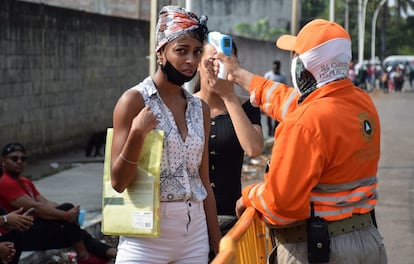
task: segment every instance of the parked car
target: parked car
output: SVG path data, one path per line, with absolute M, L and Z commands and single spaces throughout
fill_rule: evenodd
M 383 60 L 383 64 L 384 68 L 388 68 L 390 65 L 392 69 L 393 68 L 398 65 L 402 65 L 404 68 L 408 66 L 409 65 L 411 69 L 414 69 L 414 55 L 393 55 L 387 57 Z

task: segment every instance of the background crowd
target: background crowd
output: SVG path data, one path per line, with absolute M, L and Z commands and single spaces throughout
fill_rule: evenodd
M 382 65 L 381 64 L 367 63 L 359 64 L 352 61 L 349 68 L 349 76 L 353 83 L 362 89 L 369 91 L 376 89 L 381 89 L 384 93 L 393 92 L 402 92 L 405 83 L 408 83 L 410 89 L 413 90 L 414 72 L 414 62 L 406 61 L 389 62 Z

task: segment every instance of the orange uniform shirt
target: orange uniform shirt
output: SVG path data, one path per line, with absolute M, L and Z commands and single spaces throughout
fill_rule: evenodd
M 247 186 L 243 191 L 242 197 L 246 206 L 252 206 L 260 212 L 267 223 L 275 225 L 286 225 L 296 221 L 310 218 L 310 201 L 315 203 L 315 215 L 320 216 L 329 221 L 338 220 L 349 217 L 354 213 L 367 213 L 373 209 L 377 201 L 377 168 L 380 156 L 380 124 L 377 111 L 369 95 L 353 85 L 349 79 L 335 81 L 319 88 L 313 92 L 299 105 L 293 88 L 267 80 L 260 76 L 254 76 L 250 88 L 253 97 L 264 112 L 281 121 L 276 130 L 269 171 L 265 174 L 263 183 Z

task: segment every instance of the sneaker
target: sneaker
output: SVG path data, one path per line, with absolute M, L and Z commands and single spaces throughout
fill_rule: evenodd
M 86 259 L 78 259 L 77 262 L 79 264 L 107 264 L 109 261 L 109 259 L 99 257 L 95 255 L 91 254 L 88 255 L 90 256 Z

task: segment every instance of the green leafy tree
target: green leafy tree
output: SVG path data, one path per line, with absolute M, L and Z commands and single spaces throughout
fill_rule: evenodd
M 414 36 L 413 12 L 414 8 L 414 0 L 394 0 L 395 6 L 390 7 L 386 4 L 383 5 L 378 16 L 376 26 L 376 42 L 375 40 L 377 54 L 381 58 L 394 54 L 408 55 L 413 54 L 414 45 L 411 43 Z M 329 8 L 328 1 L 318 0 L 310 0 L 308 1 L 302 1 L 302 7 L 301 11 L 302 15 L 301 26 L 313 18 L 322 18 L 329 19 Z M 349 15 L 348 17 L 349 33 L 352 39 L 353 54 L 354 58 L 358 57 L 357 51 L 358 43 L 358 0 L 350 0 L 348 3 Z M 364 58 L 370 58 L 371 54 L 371 48 L 372 18 L 375 10 L 382 0 L 368 1 L 366 10 L 364 54 Z M 340 24 L 345 25 L 345 11 L 346 1 L 335 1 L 335 21 Z
M 376 48 L 381 51 L 381 58 L 394 54 L 405 55 L 410 55 L 414 54 L 414 47 L 412 43 L 412 40 L 414 36 L 414 16 L 408 12 L 410 8 L 414 11 L 414 0 L 405 0 L 401 1 L 395 0 L 395 6 L 384 5 L 378 18 L 377 26 L 377 30 L 380 34 L 377 35 Z M 381 1 L 377 0 L 374 4 L 378 4 Z
M 395 0 L 395 7 L 396 13 L 399 18 L 402 18 L 404 13 L 404 15 L 408 15 L 410 8 L 413 12 L 414 10 L 414 0 Z
M 323 18 L 327 19 L 328 17 L 328 10 L 327 1 L 325 0 L 310 0 L 306 1 L 301 1 L 301 13 L 302 15 L 300 21 L 300 28 L 308 22 L 316 18 Z
M 414 45 L 411 43 L 414 38 L 414 16 L 412 12 L 414 9 L 414 0 L 395 0 L 395 6 L 389 8 L 386 3 L 381 9 L 376 24 L 376 50 L 380 58 L 395 54 L 407 55 L 414 54 Z M 288 33 L 288 29 L 271 28 L 269 24 L 269 19 L 266 17 L 252 24 L 246 23 L 241 23 L 235 26 L 235 31 L 237 35 L 260 40 L 272 40 L 276 38 L 281 34 Z M 328 1 L 324 0 L 309 0 L 305 1 L 301 1 L 301 11 L 300 28 L 312 19 L 319 18 L 329 19 L 329 8 Z M 353 57 L 357 59 L 358 35 L 358 0 L 350 0 L 348 3 L 349 14 L 348 19 L 349 31 L 352 41 L 353 53 Z M 364 50 L 364 58 L 370 58 L 371 54 L 370 46 L 372 29 L 371 20 L 374 12 L 381 0 L 368 1 L 366 12 L 365 37 Z M 335 1 L 335 21 L 340 24 L 345 25 L 345 1 Z
M 285 30 L 278 28 L 274 28 L 270 27 L 268 16 L 264 18 L 259 20 L 252 24 L 246 23 L 241 23 L 236 25 L 235 27 L 235 31 L 237 35 L 249 38 L 260 40 L 270 40 L 274 39 L 279 35 L 286 32 Z
M 406 19 L 400 19 L 396 16 L 394 17 L 389 17 L 387 26 L 386 31 L 386 42 L 390 44 L 386 46 L 385 52 L 387 56 L 392 54 L 409 55 L 414 55 L 414 47 L 413 43 L 414 35 L 414 17 L 409 17 Z

